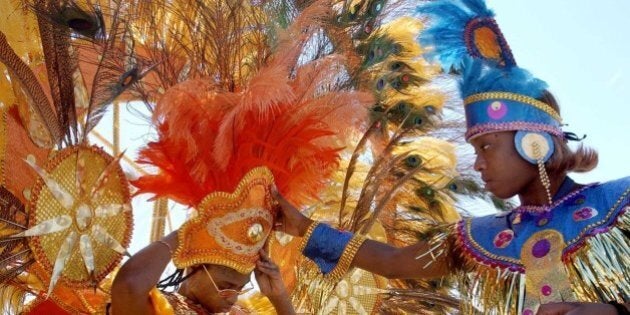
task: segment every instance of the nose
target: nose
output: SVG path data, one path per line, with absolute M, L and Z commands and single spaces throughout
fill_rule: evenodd
M 486 169 L 487 165 L 485 160 L 481 155 L 477 154 L 475 160 L 474 165 L 473 165 L 475 170 L 478 172 L 480 172 Z

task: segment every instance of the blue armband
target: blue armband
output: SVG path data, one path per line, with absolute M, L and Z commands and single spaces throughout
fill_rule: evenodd
M 303 255 L 309 258 L 317 264 L 323 274 L 326 274 L 332 271 L 338 263 L 346 246 L 352 238 L 353 234 L 349 232 L 343 232 L 333 228 L 325 224 L 320 223 L 314 229 L 303 251 Z

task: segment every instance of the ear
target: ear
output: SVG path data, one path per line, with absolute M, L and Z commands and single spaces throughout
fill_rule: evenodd
M 550 134 L 543 132 L 517 131 L 514 138 L 516 150 L 518 151 L 519 155 L 532 164 L 537 164 L 540 159 L 544 164 L 552 155 L 554 151 L 554 143 Z

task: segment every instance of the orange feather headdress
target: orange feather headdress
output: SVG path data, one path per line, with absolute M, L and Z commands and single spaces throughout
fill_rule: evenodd
M 242 181 L 244 176 L 260 166 L 269 170 L 279 191 L 295 204 L 303 205 L 315 196 L 338 166 L 339 152 L 350 127 L 361 125 L 366 108 L 372 101 L 370 94 L 341 89 L 343 58 L 333 55 L 307 62 L 302 61 L 305 44 L 319 28 L 315 22 L 322 21 L 328 10 L 325 2 L 311 6 L 301 14 L 280 38 L 275 55 L 242 85 L 227 89 L 219 84 L 221 78 L 192 79 L 169 88 L 157 103 L 153 116 L 159 139 L 148 144 L 140 153 L 140 162 L 153 165 L 159 170 L 158 174 L 143 176 L 134 182 L 140 193 L 153 193 L 159 197 L 166 197 L 191 207 L 196 207 L 203 222 L 192 220 L 188 223 L 206 227 L 195 229 L 184 226 L 180 231 L 180 246 L 176 252 L 174 262 L 180 267 L 201 263 L 222 264 L 242 272 L 252 271 L 258 251 L 240 255 L 234 247 L 261 248 L 272 226 L 268 219 L 273 217 L 271 201 L 268 195 L 270 185 L 263 187 L 262 198 L 251 197 L 250 193 L 255 191 L 250 182 L 264 178 L 269 179 L 267 171 L 255 172 Z M 222 244 L 223 240 L 203 244 L 183 235 L 183 230 L 203 232 L 205 238 L 226 238 L 231 245 Z M 217 210 L 223 208 L 216 202 L 238 206 L 227 211 Z M 259 218 L 246 212 L 258 212 L 262 208 L 271 215 L 262 213 Z M 229 219 L 236 213 L 248 219 Z M 228 197 L 224 192 L 234 192 Z

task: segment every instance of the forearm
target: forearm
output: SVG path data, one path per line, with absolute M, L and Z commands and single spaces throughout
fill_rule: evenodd
M 369 240 L 363 242 L 361 237 L 348 232 L 338 231 L 328 226 L 315 223 L 308 230 L 305 235 L 303 254 L 315 262 L 323 273 L 336 279 L 344 274 L 351 265 L 390 278 L 437 278 L 447 274 L 448 261 L 441 244 L 434 244 L 430 242 L 420 242 L 414 245 L 402 248 L 398 248 L 387 244 Z
M 407 247 L 399 248 L 386 244 L 371 240 L 366 240 L 360 248 L 353 260 L 353 266 L 378 274 L 391 279 L 396 278 L 424 278 L 426 279 L 439 278 L 448 274 L 448 259 L 446 254 L 437 255 L 440 251 L 440 247 L 432 249 L 431 245 L 426 242 L 421 242 Z
M 121 267 L 112 285 L 112 314 L 116 315 L 127 314 L 148 314 L 152 313 L 151 302 L 149 296 L 149 292 L 154 288 L 158 281 L 166 266 L 171 259 L 171 253 L 168 247 L 164 244 L 155 241 L 133 256 Z M 177 248 L 177 233 L 173 232 L 161 240 L 169 245 L 171 249 Z
M 277 314 L 280 315 L 292 315 L 296 314 L 288 294 L 285 294 L 280 296 L 274 297 L 268 297 L 275 309 Z

